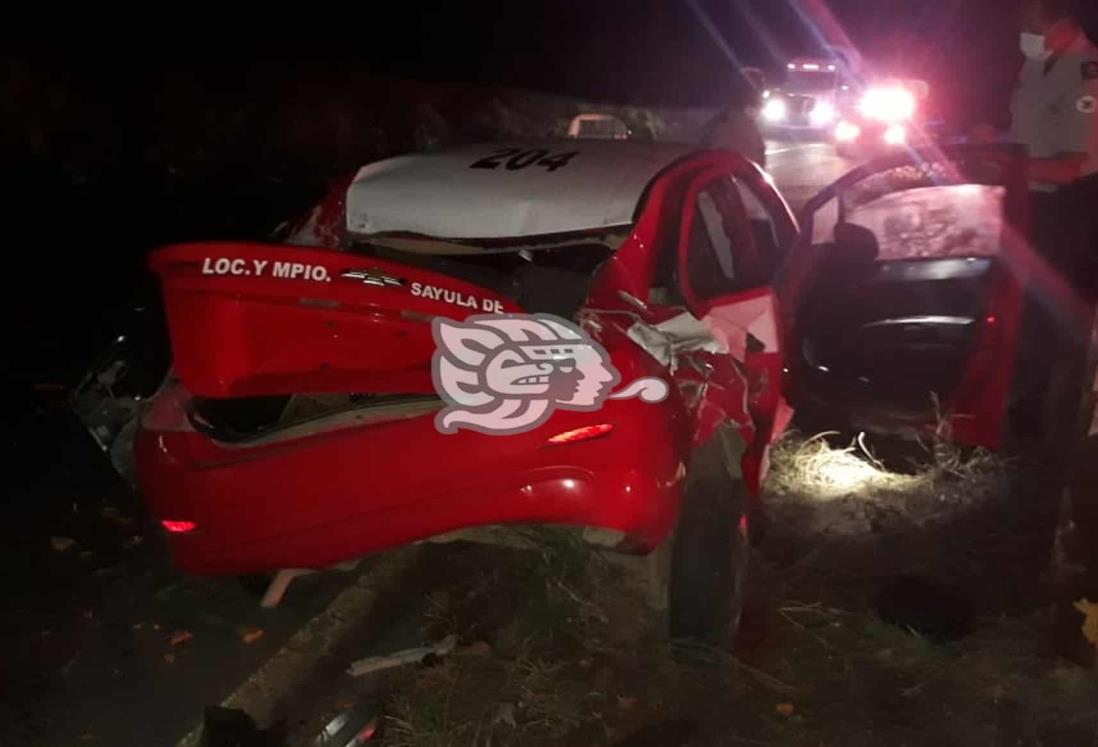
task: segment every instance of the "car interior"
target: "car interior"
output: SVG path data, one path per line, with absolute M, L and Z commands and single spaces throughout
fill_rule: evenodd
M 941 185 L 919 180 L 906 184 L 902 174 L 874 175 L 878 185 L 890 183 L 891 189 L 872 189 L 859 200 L 853 193 L 840 194 L 829 241 L 819 241 L 821 226 L 817 225 L 810 250 L 819 261 L 798 308 L 796 321 L 802 389 L 813 400 L 916 414 L 930 412 L 936 397 L 945 398 L 960 384 L 975 336 L 985 319 L 989 282 L 1002 232 L 1004 188 L 966 184 Z

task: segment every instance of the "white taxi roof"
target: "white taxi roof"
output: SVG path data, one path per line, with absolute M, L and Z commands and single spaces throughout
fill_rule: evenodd
M 349 189 L 346 202 L 346 227 L 351 234 L 364 235 L 400 232 L 446 239 L 504 239 L 596 230 L 631 224 L 646 187 L 660 171 L 694 150 L 691 146 L 623 141 L 560 140 L 556 141 L 484 144 L 391 158 L 362 167 Z

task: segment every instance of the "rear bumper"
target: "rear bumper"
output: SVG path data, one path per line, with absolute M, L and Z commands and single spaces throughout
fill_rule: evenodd
M 176 566 L 198 575 L 242 574 L 284 568 L 319 568 L 428 537 L 473 526 L 528 523 L 586 526 L 622 531 L 635 551 L 655 547 L 670 531 L 678 506 L 685 440 L 673 431 L 666 405 L 652 406 L 633 401 L 610 402 L 597 413 L 558 412 L 538 430 L 508 437 L 466 433 L 445 436 L 435 431 L 431 413 L 248 446 L 220 444 L 188 427 L 182 410 L 188 396 L 177 387 L 160 393 L 151 405 L 135 442 L 138 486 L 157 519 L 196 523 L 194 532 L 167 535 Z M 545 445 L 549 436 L 596 422 L 613 422 L 615 430 L 601 438 L 558 446 Z

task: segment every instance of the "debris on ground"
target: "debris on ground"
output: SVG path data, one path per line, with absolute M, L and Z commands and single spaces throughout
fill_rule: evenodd
M 178 646 L 190 642 L 194 637 L 192 632 L 184 629 L 176 631 L 169 637 L 168 641 L 170 646 Z
M 70 549 L 76 545 L 76 540 L 69 537 L 59 536 L 51 536 L 50 541 L 52 549 L 59 552 L 63 552 Z
M 353 662 L 346 672 L 351 676 L 357 677 L 382 670 L 421 662 L 429 656 L 443 657 L 451 653 L 457 645 L 457 635 L 450 635 L 433 645 L 403 650 L 388 655 L 369 657 Z
M 359 706 L 346 709 L 331 719 L 312 743 L 313 747 L 350 747 L 380 740 L 383 721 L 377 708 L 370 706 Z
M 241 641 L 246 644 L 251 644 L 260 639 L 264 634 L 264 630 L 256 627 L 252 627 L 246 629 L 241 635 Z

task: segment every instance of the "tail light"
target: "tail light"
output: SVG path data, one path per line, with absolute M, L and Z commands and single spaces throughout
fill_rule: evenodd
M 161 520 L 161 525 L 168 533 L 177 534 L 184 534 L 192 532 L 197 529 L 197 523 L 192 521 L 178 520 Z

